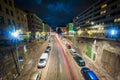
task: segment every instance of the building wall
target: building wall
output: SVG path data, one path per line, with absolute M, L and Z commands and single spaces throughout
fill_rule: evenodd
M 120 29 L 120 14 L 119 16 L 120 10 L 120 1 L 118 0 L 100 0 L 98 1 L 90 7 L 77 16 L 73 19 L 74 25 L 74 27 L 79 27 L 84 30 L 86 30 L 83 28 L 90 27 L 92 28 L 90 29 L 94 31 L 92 33 L 96 35 L 97 36 L 101 36 L 106 37 L 108 33 L 106 32 L 109 32 L 108 29 L 111 27 L 116 29 Z M 102 26 L 100 27 L 95 27 L 97 26 Z M 104 30 L 108 30 L 105 32 Z M 98 34 L 102 33 L 101 34 L 101 35 Z M 119 36 L 120 38 L 120 33 Z
M 15 8 L 16 18 L 16 23 L 17 29 L 21 29 L 25 34 L 28 30 L 28 26 L 27 17 L 27 13 L 22 10 L 18 9 L 20 8 Z
M 15 21 L 15 17 L 16 17 L 15 13 L 14 0 L 1 0 L 0 3 L 0 9 L 1 7 L 0 14 L 0 29 L 7 30 L 13 30 L 11 29 L 15 28 L 15 23 L 16 25 Z
M 37 31 L 41 32 L 42 30 L 42 20 L 34 14 L 32 13 L 28 13 L 27 18 L 28 16 L 28 30 L 32 32 L 37 32 Z

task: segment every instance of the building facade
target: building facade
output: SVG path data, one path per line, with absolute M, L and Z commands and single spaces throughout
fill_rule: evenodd
M 44 31 L 42 30 L 43 28 L 43 21 L 35 14 L 28 12 L 27 16 L 28 22 L 28 30 L 31 34 L 30 39 L 35 39 L 37 34 L 39 36 L 40 36 L 40 32 Z
M 120 0 L 100 0 L 98 1 L 90 7 L 77 16 L 73 19 L 74 25 L 74 27 L 78 28 L 82 28 L 79 30 L 85 31 L 83 32 L 84 36 L 103 37 L 120 37 L 119 31 L 120 29 L 120 13 L 119 15 L 120 11 Z M 114 28 L 114 32 L 113 30 Z M 118 31 L 115 31 L 116 30 Z M 111 34 L 112 33 L 114 34 Z
M 27 13 L 25 11 L 18 9 L 20 8 L 15 8 L 16 18 L 16 26 L 17 30 L 20 30 L 24 32 L 22 33 L 26 33 L 28 30 L 28 26 L 27 17 Z
M 0 39 L 10 38 L 8 37 L 10 37 L 9 33 L 13 31 L 15 28 L 16 30 L 16 22 L 15 24 L 16 17 L 14 4 L 14 0 L 0 0 Z M 4 37 L 5 36 L 7 37 Z

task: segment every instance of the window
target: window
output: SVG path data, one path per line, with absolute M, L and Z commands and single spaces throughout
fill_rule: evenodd
M 0 3 L 0 11 L 2 11 L 2 7 Z
M 6 7 L 6 14 L 9 14 L 9 11 Z
M 18 17 L 17 19 L 19 22 L 20 18 L 20 17 Z
M 11 25 L 11 22 L 9 18 L 8 21 L 8 25 Z
M 21 20 L 23 23 L 23 18 Z
M 106 12 L 106 10 L 104 10 L 99 13 L 101 14 L 105 14 Z
M 2 16 L 0 16 L 0 24 L 4 24 L 4 17 Z
M 13 1 L 9 0 L 9 5 L 12 6 L 12 2 Z
M 15 21 L 13 19 L 12 21 L 13 25 L 15 25 Z
M 14 14 L 12 10 L 11 11 L 11 16 L 14 16 Z
M 101 5 L 101 9 L 107 7 L 107 6 L 106 2 L 105 4 Z
M 118 7 L 116 6 L 118 5 L 113 5 L 111 8 L 112 10 Z
M 31 15 L 31 18 L 33 18 L 33 15 Z
M 26 18 L 24 21 L 26 22 Z
M 7 0 L 5 0 L 4 1 L 7 5 Z

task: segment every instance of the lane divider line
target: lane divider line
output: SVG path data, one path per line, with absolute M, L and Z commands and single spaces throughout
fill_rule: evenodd
M 62 52 L 62 57 L 63 55 L 65 59 L 66 56 L 66 60 L 67 60 L 69 65 L 71 69 L 75 80 L 79 80 L 77 78 L 77 76 L 71 62 L 67 55 L 66 53 L 65 55 L 65 50 L 61 47 L 63 46 L 57 34 L 56 33 L 56 37 L 60 45 L 60 48 Z M 67 67 L 68 67 L 68 66 L 67 65 Z M 69 73 L 70 73 L 70 72 L 69 71 Z M 70 80 L 70 79 L 69 78 L 69 80 Z
M 70 75 L 70 71 L 69 73 L 68 67 L 65 56 L 64 57 L 64 52 L 61 46 L 60 47 L 59 45 L 60 51 L 61 51 L 64 64 L 67 75 L 67 80 L 71 80 Z M 60 45 L 60 44 L 57 38 L 56 38 L 59 44 Z

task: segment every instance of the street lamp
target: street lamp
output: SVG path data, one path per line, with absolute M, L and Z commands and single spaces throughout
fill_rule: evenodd
M 15 43 L 16 54 L 17 60 L 17 69 L 19 76 L 20 74 L 20 70 L 21 72 L 20 67 L 19 56 L 17 43 L 19 36 L 18 32 L 12 32 L 11 34 L 14 40 L 13 43 Z
M 94 25 L 96 23 L 92 22 L 91 21 L 91 25 Z

